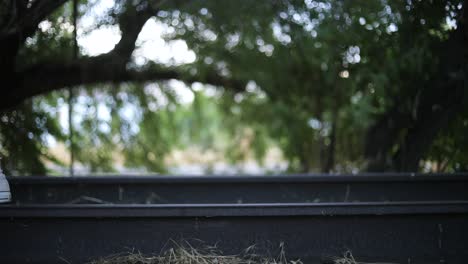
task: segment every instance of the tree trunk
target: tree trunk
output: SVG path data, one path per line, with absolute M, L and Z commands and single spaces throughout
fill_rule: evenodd
M 333 171 L 335 164 L 336 141 L 336 139 L 338 114 L 338 110 L 336 106 L 333 110 L 332 119 L 332 125 L 329 138 L 329 143 L 328 145 L 324 145 L 325 149 L 324 154 L 324 162 L 322 165 L 322 172 L 327 173 L 329 173 Z

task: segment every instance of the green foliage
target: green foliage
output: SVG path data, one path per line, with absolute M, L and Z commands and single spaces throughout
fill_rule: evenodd
M 64 5 L 57 10 L 40 23 L 38 29 L 32 37 L 27 38 L 25 44 L 20 51 L 17 58 L 17 63 L 20 68 L 25 68 L 39 62 L 44 61 L 53 62 L 61 58 L 65 58 L 72 59 L 73 33 L 73 25 L 71 17 L 72 13 L 71 1 L 70 3 Z
M 235 1 L 194 2 L 186 12 L 173 11 L 171 16 L 161 12 L 159 18 L 175 28 L 174 34 L 167 36 L 168 39 L 184 39 L 197 54 L 196 68 L 199 74 L 214 70 L 226 76 L 247 81 L 253 80 L 270 99 L 252 115 L 243 103 L 237 106 L 246 118 L 242 120 L 250 126 L 264 126 L 268 136 L 279 142 L 294 171 L 327 171 L 331 169 L 342 171 L 363 168 L 362 148 L 366 131 L 378 118 L 381 114 L 394 108 L 406 115 L 413 115 L 418 103 L 418 94 L 439 75 L 439 58 L 443 57 L 445 51 L 439 48 L 453 29 L 447 27 L 446 20 L 455 18 L 461 7 L 461 2 L 451 1 L 388 2 L 384 1 L 289 1 L 264 5 L 265 1 L 239 4 Z M 332 157 L 339 166 L 327 167 L 326 162 Z M 392 147 L 397 151 L 402 145 L 400 140 Z M 311 121 L 315 129 L 310 127 Z
M 450 125 L 449 129 L 442 131 L 431 147 L 427 156 L 427 160 L 432 161 L 431 163 L 427 163 L 423 167 L 426 171 L 445 172 L 466 172 L 468 169 L 468 153 L 464 150 L 463 146 L 467 146 L 468 142 L 468 137 L 465 135 L 468 130 L 468 112 L 466 108 L 463 113 L 455 120 Z
M 125 166 L 156 172 L 166 172 L 165 159 L 174 149 L 183 149 L 194 146 L 202 150 L 216 150 L 232 163 L 253 159 L 262 162 L 269 148 L 276 146 L 282 150 L 291 172 L 329 171 L 350 172 L 362 170 L 366 164 L 363 149 L 368 129 L 383 115 L 393 109 L 411 116 L 416 110 L 419 96 L 440 74 L 440 60 L 446 51 L 441 48 L 453 30 L 446 22 L 459 16 L 462 1 L 306 1 L 194 1 L 184 4 L 164 3 L 155 18 L 171 29 L 164 37 L 167 41 L 182 40 L 196 53 L 196 62 L 177 67 L 188 76 L 208 77 L 213 71 L 224 77 L 247 83 L 246 92 L 235 94 L 229 91 L 229 87 L 189 87 L 194 102 L 183 104 L 169 81 L 147 84 L 96 85 L 77 89 L 74 100 L 74 139 L 76 160 L 94 172 L 110 172 L 116 170 L 115 161 L 123 158 Z M 47 152 L 46 136 L 67 144 L 67 129 L 60 126 L 57 109 L 64 106 L 65 93 L 57 92 L 27 102 L 19 108 L 0 115 L 0 152 L 3 157 L 2 166 L 9 174 L 46 173 L 45 160 L 61 163 Z M 40 61 L 52 61 L 57 58 L 71 58 L 72 39 L 70 5 L 65 5 L 50 16 L 21 50 L 18 60 L 19 67 L 26 67 Z M 461 147 L 466 143 L 467 117 L 463 114 L 439 135 L 424 160 L 435 163 L 438 171 L 455 171 L 466 170 L 468 155 Z M 124 13 L 131 1 L 116 1 L 116 6 L 97 20 L 95 27 L 119 24 L 118 15 Z M 80 1 L 83 12 L 94 7 L 97 1 Z M 391 148 L 396 153 L 402 143 L 400 139 Z M 211 89 L 218 89 L 215 94 L 207 95 Z M 168 69 L 169 65 L 151 65 Z M 143 7 L 146 1 L 136 1 Z M 399 136 L 405 137 L 408 129 Z
M 47 148 L 47 138 L 52 136 L 59 140 L 64 140 L 64 135 L 58 123 L 58 118 L 57 114 L 54 110 L 57 105 L 53 94 L 38 100 L 29 100 L 20 107 L 0 114 L 0 148 L 1 166 L 7 175 L 30 174 L 40 175 L 47 172 L 44 162 L 49 161 L 60 164 L 62 163 L 53 156 L 49 155 Z

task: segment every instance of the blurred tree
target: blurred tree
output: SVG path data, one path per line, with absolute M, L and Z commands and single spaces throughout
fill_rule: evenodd
M 185 14 L 175 11 L 177 16 L 160 13 L 159 17 L 168 24 L 177 19 L 181 23 L 171 23 L 176 29 L 171 38 L 184 38 L 197 54 L 200 72 L 217 71 L 225 76 L 253 80 L 265 91 L 271 100 L 288 106 L 289 116 L 277 115 L 290 138 L 287 157 L 298 158 L 301 171 L 309 171 L 311 162 L 317 161 L 321 171 L 327 172 L 335 168 L 337 142 L 341 145 L 362 133 L 367 136 L 352 149 L 364 144 L 364 156 L 368 163 L 367 169 L 371 171 L 418 171 L 421 160 L 441 130 L 446 129 L 462 110 L 461 106 L 467 101 L 466 74 L 467 30 L 461 1 L 409 1 L 401 3 L 358 1 L 349 2 L 335 1 L 290 1 L 270 3 L 260 2 L 242 3 L 212 1 L 192 4 L 193 11 Z M 341 120 L 352 112 L 342 112 L 354 102 L 364 115 L 352 122 Z M 309 119 L 315 124 L 316 134 L 305 126 Z M 343 159 L 353 161 L 353 153 Z M 302 128 L 294 129 L 297 124 L 302 124 Z M 318 153 L 317 157 L 312 154 L 315 149 Z M 209 32 L 215 37 L 206 37 Z
M 53 95 L 49 95 L 39 102 L 34 102 L 29 99 L 18 107 L 13 110 L 4 111 L 0 115 L 0 157 L 5 157 L 0 160 L 1 167 L 7 175 L 16 174 L 34 174 L 39 175 L 47 173 L 44 165 L 44 161 L 48 160 L 58 164 L 63 164 L 60 160 L 49 154 L 46 148 L 45 142 L 49 136 L 53 136 L 59 140 L 64 140 L 65 136 L 58 123 L 57 112 L 53 110 L 57 105 L 56 100 L 52 100 Z
M 117 25 L 122 37 L 110 52 L 95 56 L 80 55 L 79 59 L 72 60 L 73 28 L 71 24 L 71 6 L 69 1 L 37 1 L 4 1 L 0 8 L 0 57 L 5 78 L 0 104 L 6 120 L 26 106 L 21 103 L 33 96 L 68 87 L 78 87 L 95 115 L 102 102 L 111 109 L 110 120 L 99 121 L 96 117 L 81 121 L 76 137 L 78 147 L 77 160 L 89 164 L 93 171 L 111 170 L 112 154 L 116 149 L 124 149 L 126 160 L 131 166 L 143 166 L 154 171 L 164 171 L 163 158 L 173 147 L 199 143 L 204 148 L 215 147 L 213 136 L 229 138 L 226 155 L 233 161 L 246 158 L 239 146 L 241 138 L 252 137 L 250 146 L 260 161 L 268 145 L 277 144 L 290 162 L 290 170 L 298 172 L 321 171 L 418 171 L 424 167 L 421 160 L 434 161 L 439 171 L 462 170 L 466 164 L 466 151 L 457 146 L 466 131 L 468 94 L 466 84 L 467 67 L 466 16 L 464 1 L 407 1 L 403 2 L 379 1 L 194 1 L 187 3 L 179 1 L 132 1 L 116 0 L 113 7 L 94 26 Z M 193 63 L 183 65 L 163 64 L 150 61 L 140 66 L 132 57 L 140 31 L 150 18 L 161 22 L 171 29 L 165 37 L 167 41 L 184 40 L 197 57 Z M 189 110 L 173 102 L 164 108 L 152 109 L 157 103 L 145 91 L 148 83 L 158 82 L 167 98 L 174 97 L 165 84 L 173 78 L 187 83 L 199 82 L 216 86 L 223 93 L 221 105 L 211 105 L 200 92 L 194 91 L 194 102 Z M 31 160 L 31 170 L 44 171 L 39 158 L 40 153 L 37 139 L 30 141 L 37 146 L 31 153 L 3 154 L 6 162 L 14 157 Z M 4 121 L 2 132 L 2 153 L 12 153 L 16 151 L 11 141 L 17 139 L 10 121 Z M 138 118 L 124 122 L 121 108 L 130 109 L 126 104 L 134 105 Z M 36 137 L 47 130 L 30 122 L 21 124 Z M 97 1 L 79 1 L 80 12 L 84 13 Z M 93 90 L 104 95 L 105 100 L 96 100 Z M 59 129 L 53 133 L 58 139 L 64 133 Z M 114 83 L 103 92 L 102 84 Z M 223 117 L 212 114 L 218 111 L 222 107 Z M 40 114 L 43 109 L 33 109 L 33 115 Z M 28 145 L 25 138 L 15 143 Z M 38 26 L 46 20 L 47 27 Z

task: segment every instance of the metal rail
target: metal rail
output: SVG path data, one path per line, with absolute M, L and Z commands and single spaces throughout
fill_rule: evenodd
M 63 259 L 71 263 L 83 263 L 90 260 L 117 253 L 132 251 L 150 254 L 162 251 L 169 240 L 194 239 L 205 241 L 209 245 L 215 245 L 227 254 L 235 254 L 252 245 L 256 244 L 260 254 L 267 254 L 284 242 L 286 252 L 291 259 L 300 258 L 305 263 L 322 263 L 326 256 L 336 256 L 349 249 L 356 257 L 363 261 L 422 264 L 441 263 L 459 264 L 466 263 L 468 255 L 468 205 L 466 201 L 452 202 L 354 203 L 320 204 L 273 204 L 151 205 L 4 205 L 0 206 L 0 256 L 2 263 L 64 263 Z
M 196 217 L 271 216 L 306 216 L 381 215 L 428 214 L 468 214 L 468 201 L 454 201 L 448 202 L 438 201 L 430 202 L 390 202 L 386 203 L 378 202 L 352 203 L 323 203 L 317 204 L 311 203 L 235 204 L 187 204 L 141 205 L 26 205 L 19 206 L 15 205 L 0 205 L 0 218 L 101 218 L 105 217 L 132 218 L 159 217 Z
M 387 174 L 381 175 L 367 175 L 309 175 L 267 176 L 184 177 L 178 176 L 157 176 L 79 177 L 13 177 L 9 178 L 13 202 L 17 204 L 46 203 L 102 203 L 125 204 L 155 204 L 256 203 L 318 203 L 341 202 L 384 202 L 407 201 L 428 201 L 437 200 L 441 201 L 468 200 L 468 174 L 450 175 Z
M 284 243 L 287 256 L 291 259 L 299 258 L 306 264 L 325 263 L 326 256 L 337 256 L 350 249 L 360 261 L 423 264 L 464 264 L 468 258 L 468 175 L 395 175 L 287 176 L 253 177 L 103 177 L 46 178 L 42 177 L 9 178 L 14 203 L 0 206 L 0 263 L 81 263 L 112 254 L 131 251 L 149 254 L 157 253 L 166 247 L 169 240 L 190 239 L 202 240 L 209 245 L 215 245 L 227 254 L 235 254 L 255 244 L 260 254 L 274 253 L 280 243 Z

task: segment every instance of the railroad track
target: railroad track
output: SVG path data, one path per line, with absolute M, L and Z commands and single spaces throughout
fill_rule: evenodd
M 227 176 L 219 177 L 148 176 L 64 177 L 12 177 L 8 179 L 13 195 L 13 203 L 19 204 L 38 203 L 82 203 L 153 204 L 252 203 L 306 203 L 339 202 L 438 201 L 468 200 L 468 174 L 440 174 L 436 175 L 418 174 L 369 174 L 365 175 L 305 175 L 238 177 Z
M 375 179 L 368 176 L 326 178 L 321 176 L 281 178 L 269 178 L 264 181 L 257 177 L 242 178 L 146 178 L 140 177 L 133 181 L 128 178 L 111 178 L 107 183 L 103 178 L 55 179 L 51 185 L 48 179 L 30 178 L 11 181 L 13 200 L 17 194 L 23 199 L 12 204 L 0 206 L 0 249 L 1 263 L 67 263 L 82 263 L 103 256 L 133 250 L 149 254 L 161 252 L 169 240 L 188 239 L 199 239 L 210 245 L 216 245 L 227 254 L 235 254 L 252 245 L 256 245 L 260 252 L 272 252 L 280 243 L 284 243 L 287 256 L 293 259 L 300 258 L 305 263 L 322 263 L 327 256 L 337 256 L 348 250 L 363 261 L 421 264 L 444 263 L 454 264 L 465 263 L 468 258 L 468 200 L 466 196 L 468 178 L 463 175 L 415 176 L 396 175 Z M 53 199 L 56 204 L 35 202 L 25 199 L 27 193 L 40 196 L 50 188 L 72 192 L 73 186 L 95 186 L 88 196 L 102 194 L 95 199 L 108 200 L 104 205 L 85 200 L 85 204 L 74 203 L 69 204 L 59 203 L 70 199 L 76 199 L 75 195 L 58 194 Z M 144 190 L 155 191 L 170 189 L 160 195 L 166 199 L 165 203 L 137 204 L 128 204 L 126 194 Z M 303 202 L 317 196 L 321 201 Z M 124 195 L 118 196 L 119 188 L 124 188 Z M 170 194 L 176 190 L 185 195 Z M 237 203 L 239 197 L 248 203 Z M 189 203 L 188 199 L 195 199 L 198 203 Z M 203 190 L 208 191 L 208 196 L 201 195 Z M 38 186 L 32 192 L 28 186 Z M 144 199 L 147 192 L 143 194 L 137 200 Z M 220 187 L 221 191 L 213 190 L 214 186 Z M 239 187 L 244 192 L 234 191 Z M 21 183 L 28 188 L 21 189 Z

